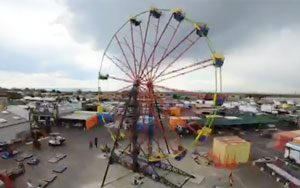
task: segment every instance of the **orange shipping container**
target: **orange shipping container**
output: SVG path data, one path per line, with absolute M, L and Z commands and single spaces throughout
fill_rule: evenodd
M 86 120 L 86 126 L 87 130 L 88 130 L 98 125 L 98 116 L 96 115 Z
M 299 137 L 300 137 L 300 130 L 295 130 L 297 131 L 286 131 L 280 132 L 275 135 L 275 149 L 279 151 L 284 151 L 286 143 L 293 141 L 294 138 Z
M 236 136 L 225 136 L 221 137 L 215 137 L 213 141 L 213 160 L 215 164 L 216 165 L 220 167 L 234 167 L 239 163 L 246 163 L 249 159 L 251 144 L 248 142 Z
M 185 119 L 183 119 L 179 117 L 170 116 L 169 122 L 169 126 L 172 130 L 176 130 L 175 129 L 177 125 L 183 126 L 186 126 L 187 122 L 187 120 Z
M 180 116 L 181 114 L 181 108 L 177 107 L 172 107 L 168 110 L 170 110 L 170 115 L 173 116 Z

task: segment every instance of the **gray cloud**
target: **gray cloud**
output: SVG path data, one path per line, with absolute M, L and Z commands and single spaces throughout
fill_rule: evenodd
M 188 0 L 184 1 L 172 0 L 165 1 L 151 0 L 129 0 L 125 1 L 109 0 L 100 1 L 90 0 L 85 1 L 79 0 L 66 0 L 65 3 L 72 15 L 66 20 L 69 30 L 76 39 L 81 42 L 88 41 L 94 41 L 97 48 L 104 48 L 113 32 L 130 16 L 134 15 L 141 11 L 146 10 L 151 6 L 163 8 L 173 8 L 180 7 L 184 9 L 188 17 L 198 21 L 202 21 L 207 23 L 211 29 L 210 35 L 215 45 L 219 50 L 226 51 L 243 44 L 244 42 L 251 41 L 253 37 L 261 33 L 273 30 L 280 30 L 280 28 L 297 24 L 300 16 L 300 5 L 299 1 L 293 0 L 281 1 L 283 0 L 262 0 L 264 1 L 254 0 L 250 1 L 244 0 L 208 0 L 201 1 L 197 0 Z
M 226 58 L 232 62 L 225 62 L 224 71 L 225 86 L 230 86 L 226 90 L 260 91 L 281 92 L 281 89 L 292 91 L 300 85 L 294 79 L 299 74 L 292 70 L 290 75 L 279 75 L 282 70 L 281 65 L 284 60 L 287 65 L 300 68 L 295 59 L 295 53 L 287 50 L 287 46 L 285 39 L 290 42 L 292 48 L 292 42 L 288 33 L 281 34 L 281 31 L 286 29 L 291 30 L 293 35 L 299 32 L 300 2 L 296 0 L 289 0 L 285 1 L 279 0 L 201 0 L 184 0 L 186 1 L 172 0 L 161 1 L 157 0 L 128 0 L 124 1 L 116 0 L 107 0 L 101 1 L 89 0 L 85 1 L 79 0 L 67 0 L 63 1 L 71 15 L 64 17 L 64 23 L 67 27 L 74 38 L 80 42 L 94 42 L 94 49 L 101 49 L 105 48 L 114 32 L 130 17 L 153 6 L 161 8 L 173 8 L 182 7 L 190 19 L 207 23 L 210 28 L 209 35 L 216 50 L 229 56 Z M 204 47 L 198 47 L 187 54 L 186 58 L 198 58 L 199 52 L 203 53 Z M 272 43 L 274 40 L 276 49 L 269 51 L 263 47 L 272 48 L 272 45 L 264 44 L 265 42 Z M 249 51 L 249 48 L 258 48 L 267 54 L 261 53 L 257 50 Z M 272 59 L 271 53 L 277 53 L 276 60 Z M 280 49 L 281 43 L 284 43 L 284 49 Z M 240 54 L 240 50 L 246 51 L 246 53 Z M 188 27 L 180 35 L 187 32 Z M 270 35 L 274 39 L 269 39 Z M 277 39 L 281 36 L 281 40 Z
M 0 60 L 7 63 L 1 64 L 0 71 L 15 71 L 29 75 L 33 73 L 39 74 L 46 71 L 63 73 L 66 77 L 78 78 L 96 82 L 100 54 L 96 54 L 96 50 L 101 52 L 105 48 L 114 32 L 130 17 L 153 6 L 160 8 L 171 8 L 182 7 L 190 19 L 207 23 L 210 28 L 209 35 L 216 50 L 225 54 L 225 64 L 223 68 L 225 91 L 270 91 L 275 92 L 300 90 L 298 71 L 300 67 L 298 57 L 300 38 L 300 25 L 298 19 L 300 15 L 300 2 L 295 0 L 180 0 L 85 0 L 51 0 L 43 2 L 33 2 L 24 4 L 17 1 L 8 1 L 1 6 L 4 11 L 3 15 L 11 16 L 12 24 L 4 20 L 0 23 L 7 35 L 12 37 L 7 39 L 6 35 L 2 35 L 2 46 L 6 52 L 0 55 Z M 187 89 L 206 90 L 204 86 L 213 87 L 213 81 L 209 77 L 213 75 L 213 71 L 205 70 L 172 80 L 169 84 L 178 83 L 178 88 Z M 207 47 L 200 41 L 175 67 L 204 58 L 210 55 Z M 190 31 L 192 26 L 186 24 L 176 37 L 177 41 Z M 47 32 L 40 26 L 55 30 L 54 34 L 63 34 L 60 39 L 51 43 L 53 37 L 51 32 Z M 109 50 L 121 57 L 120 50 L 114 42 L 115 49 Z M 28 19 L 12 12 L 18 12 L 20 8 L 26 10 L 24 14 Z M 20 32 L 22 24 L 30 27 L 24 27 L 23 35 L 9 35 Z M 111 68 L 107 62 L 107 69 L 117 74 L 117 70 Z M 128 30 L 124 30 L 121 35 L 128 37 Z M 141 17 L 144 25 L 146 23 L 147 15 Z M 37 16 L 45 22 L 35 22 Z M 36 15 L 39 11 L 48 13 L 43 15 Z M 48 15 L 52 18 L 48 26 Z M 151 35 L 149 41 L 153 40 L 153 30 Z M 166 43 L 168 39 L 163 39 L 162 45 Z M 167 20 L 168 15 L 164 15 L 163 20 Z M 58 27 L 62 29 L 55 33 Z M 168 32 L 170 37 L 172 28 Z M 73 80 L 65 80 L 66 83 Z M 64 33 L 66 28 L 68 33 Z

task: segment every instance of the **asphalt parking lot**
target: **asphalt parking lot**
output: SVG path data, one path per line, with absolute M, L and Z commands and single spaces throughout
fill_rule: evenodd
M 89 149 L 89 141 L 94 139 L 96 135 L 100 143 L 112 142 L 110 136 L 104 127 L 99 127 L 89 131 L 85 131 L 71 128 L 59 128 L 57 131 L 61 133 L 67 140 L 65 145 L 60 147 L 49 147 L 46 139 L 42 143 L 42 149 L 39 151 L 33 151 L 30 145 L 24 146 L 21 150 L 32 153 L 39 158 L 41 162 L 36 166 L 30 166 L 26 164 L 26 170 L 25 174 L 16 179 L 16 187 L 21 188 L 26 187 L 26 182 L 29 178 L 35 185 L 38 180 L 49 175 L 56 166 L 67 166 L 67 170 L 58 176 L 56 180 L 47 187 L 54 188 L 66 187 L 71 188 L 94 188 L 99 187 L 102 179 L 107 162 L 107 160 L 101 158 L 101 153 L 99 148 Z M 194 162 L 189 153 L 181 162 L 170 160 L 174 165 L 188 172 L 204 177 L 204 181 L 200 185 L 189 182 L 183 187 L 213 187 L 217 185 L 221 187 L 229 187 L 228 176 L 231 171 L 224 169 L 217 169 L 212 166 L 199 165 Z M 248 188 L 283 187 L 278 183 L 270 176 L 261 172 L 250 163 L 240 166 L 233 171 L 234 179 L 234 187 Z M 106 182 L 111 182 L 106 187 L 116 188 L 123 187 L 130 188 L 135 174 L 117 164 L 111 166 L 108 177 Z M 267 151 L 273 151 L 264 138 L 259 138 L 256 133 L 249 133 L 244 137 L 255 142 L 252 151 L 253 157 L 258 157 L 267 154 L 273 154 Z M 56 164 L 51 164 L 47 161 L 57 153 L 64 153 L 68 156 Z M 0 159 L 0 169 L 9 168 L 15 166 L 16 162 L 12 159 L 6 160 Z M 158 183 L 155 183 L 148 178 L 144 178 L 144 182 L 141 187 L 166 187 Z M 200 145 L 200 150 L 207 151 L 211 149 L 212 137 L 206 142 Z M 181 140 L 183 144 L 188 145 L 192 142 L 192 138 L 188 137 Z M 176 179 L 176 177 L 170 177 L 170 179 Z

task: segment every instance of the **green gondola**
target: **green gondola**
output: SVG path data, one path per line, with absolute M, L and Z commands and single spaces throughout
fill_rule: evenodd
M 99 79 L 102 80 L 106 80 L 110 77 L 109 76 L 108 74 L 104 75 L 103 74 L 99 74 Z

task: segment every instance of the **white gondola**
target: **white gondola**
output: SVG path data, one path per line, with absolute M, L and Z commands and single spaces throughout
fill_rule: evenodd
M 300 163 L 300 145 L 295 143 L 290 142 L 286 144 L 285 152 L 284 154 L 284 158 L 288 159 L 294 162 L 299 165 Z

